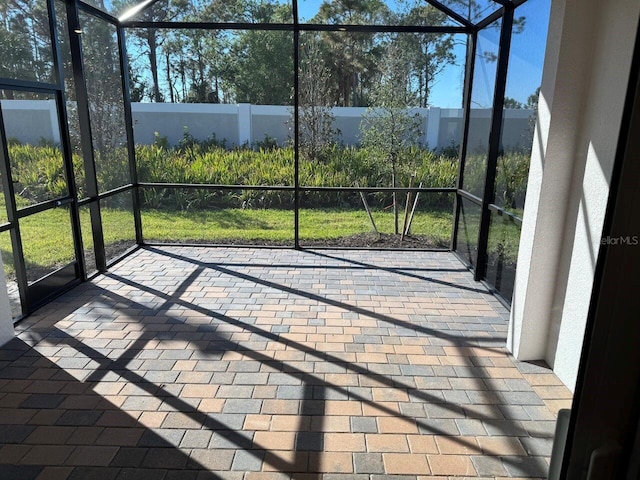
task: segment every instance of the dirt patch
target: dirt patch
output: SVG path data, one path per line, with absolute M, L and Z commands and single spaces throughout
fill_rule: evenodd
M 390 248 L 413 249 L 442 248 L 446 248 L 450 245 L 426 236 L 406 236 L 402 241 L 400 235 L 366 233 L 368 234 L 358 234 L 335 239 L 319 240 L 301 240 L 301 245 L 306 246 L 311 246 L 357 248 Z

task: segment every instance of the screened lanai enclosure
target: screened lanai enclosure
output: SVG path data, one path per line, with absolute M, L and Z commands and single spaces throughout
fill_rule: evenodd
M 17 320 L 59 294 L 103 271 L 143 245 L 161 244 L 303 248 L 356 248 L 452 251 L 508 304 L 512 293 L 550 3 L 542 0 L 397 0 L 237 0 L 7 0 L 0 9 L 0 170 L 5 208 L 0 209 L 0 247 Z

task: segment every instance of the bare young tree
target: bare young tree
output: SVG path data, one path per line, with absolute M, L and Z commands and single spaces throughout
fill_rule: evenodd
M 422 121 L 419 115 L 410 113 L 409 108 L 417 101 L 410 87 L 409 74 L 410 67 L 399 51 L 396 51 L 398 47 L 392 43 L 387 50 L 381 71 L 381 77 L 377 85 L 372 89 L 372 105 L 364 116 L 361 125 L 361 129 L 363 145 L 368 149 L 372 160 L 379 164 L 382 170 L 386 170 L 390 173 L 392 189 L 397 187 L 398 168 L 407 158 L 406 154 L 409 148 L 417 144 L 422 134 Z M 397 193 L 393 191 L 394 230 L 395 234 L 399 234 L 399 223 Z
M 331 73 L 322 60 L 319 40 L 314 36 L 309 35 L 301 45 L 301 56 L 300 61 L 301 65 L 299 77 L 299 113 L 298 121 L 299 131 L 299 143 L 302 153 L 310 160 L 317 160 L 322 149 L 334 141 L 338 132 L 333 126 L 335 118 L 332 112 L 330 101 L 331 95 L 329 79 Z

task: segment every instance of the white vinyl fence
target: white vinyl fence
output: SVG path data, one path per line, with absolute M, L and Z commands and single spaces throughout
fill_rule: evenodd
M 267 137 L 275 139 L 281 145 L 293 139 L 292 107 L 243 104 L 182 104 L 160 103 L 133 103 L 132 107 L 135 141 L 139 144 L 152 144 L 157 136 L 166 137 L 169 144 L 174 146 L 181 140 L 186 132 L 198 140 L 205 140 L 214 136 L 220 141 L 225 140 L 228 147 L 246 144 L 253 145 Z M 55 103 L 50 100 L 3 100 L 1 103 L 7 137 L 25 143 L 35 144 L 43 140 L 59 143 L 60 139 Z M 423 145 L 436 150 L 459 145 L 461 139 L 462 121 L 462 109 L 430 108 L 410 109 L 423 118 Z M 502 142 L 503 148 L 530 148 L 532 135 L 532 110 L 506 110 Z M 357 145 L 360 141 L 360 123 L 367 109 L 363 107 L 334 107 L 333 112 L 335 119 L 334 127 L 341 133 L 337 139 L 346 145 Z M 486 148 L 491 118 L 491 109 L 472 109 L 469 148 L 473 150 Z

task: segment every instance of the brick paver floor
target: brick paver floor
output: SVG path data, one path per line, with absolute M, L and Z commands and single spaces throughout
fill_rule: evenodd
M 504 350 L 508 312 L 448 253 L 355 252 L 351 251 L 165 247 L 141 249 L 102 276 L 71 291 L 18 325 L 19 337 L 0 350 L 0 478 L 6 480 L 177 479 L 214 478 L 251 480 L 302 479 L 353 480 L 546 477 L 556 411 L 570 402 L 570 393 L 547 368 L 513 360 Z

